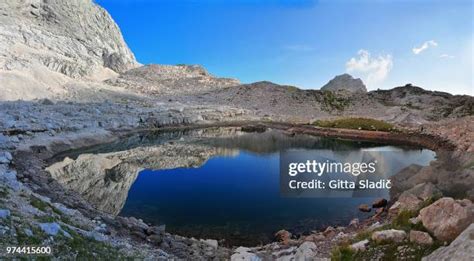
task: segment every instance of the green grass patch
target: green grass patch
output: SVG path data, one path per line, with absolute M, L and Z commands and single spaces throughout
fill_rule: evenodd
M 397 229 L 408 231 L 410 230 L 413 224 L 410 221 L 411 218 L 416 217 L 417 213 L 414 211 L 403 210 L 393 219 L 392 224 L 392 228 Z
M 358 232 L 354 238 L 353 238 L 352 242 L 354 243 L 362 241 L 366 239 L 370 239 L 373 232 L 373 231 L 364 230 L 359 232 Z
M 330 120 L 317 120 L 312 124 L 320 127 L 331 128 L 356 129 L 360 130 L 379 131 L 387 131 L 385 132 L 394 131 L 397 129 L 391 124 L 383 121 L 373 119 L 365 118 L 340 118 L 342 119 Z
M 49 204 L 45 202 L 44 202 L 39 199 L 35 197 L 31 197 L 30 200 L 30 204 L 34 207 L 44 212 L 49 208 Z
M 343 245 L 333 248 L 333 250 L 331 252 L 331 260 L 334 261 L 349 261 L 354 260 L 354 257 L 356 253 L 355 251 L 351 249 L 349 245 Z
M 324 91 L 322 95 L 322 109 L 330 112 L 335 110 L 338 111 L 342 111 L 346 109 L 350 104 L 350 99 L 343 97 L 337 95 L 330 91 Z
M 9 194 L 7 188 L 1 187 L 0 190 L 0 198 L 1 200 L 6 199 Z
M 462 167 L 465 169 L 467 169 L 474 168 L 474 160 L 472 161 L 471 161 L 467 163 Z
M 59 236 L 58 239 L 63 242 L 56 247 L 55 252 L 55 256 L 72 256 L 76 259 L 81 260 L 123 260 L 127 258 L 116 248 L 103 242 L 97 241 L 91 238 L 85 237 L 79 234 L 75 231 L 67 227 L 63 227 L 64 230 L 70 234 L 72 238 L 70 238 L 63 236 Z
M 416 244 L 406 242 L 406 243 L 397 244 L 373 245 L 369 245 L 367 251 L 359 252 L 355 253 L 350 260 L 375 260 L 376 257 L 378 261 L 379 260 L 387 261 L 398 260 L 421 260 L 424 256 L 428 255 L 440 246 L 437 242 L 431 246 L 418 245 Z M 403 248 L 402 253 L 399 248 L 399 247 Z

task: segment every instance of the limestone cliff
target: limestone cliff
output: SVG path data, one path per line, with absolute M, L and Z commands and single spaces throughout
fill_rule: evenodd
M 66 90 L 59 88 L 71 78 L 76 79 L 84 78 L 95 79 L 103 79 L 138 66 L 133 54 L 127 46 L 118 27 L 108 13 L 91 0 L 14 0 L 0 2 L 0 70 L 1 86 L 0 99 L 24 99 L 41 97 L 64 93 Z

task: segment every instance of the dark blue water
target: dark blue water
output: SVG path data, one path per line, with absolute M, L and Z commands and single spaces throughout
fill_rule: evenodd
M 166 224 L 168 232 L 199 238 L 213 238 L 222 240 L 226 245 L 252 245 L 269 242 L 276 231 L 286 229 L 298 234 L 302 234 L 331 225 L 347 225 L 350 220 L 356 217 L 363 218 L 369 215 L 358 211 L 358 205 L 372 202 L 374 198 L 284 198 L 280 196 L 279 185 L 279 152 L 261 153 L 254 153 L 241 149 L 237 156 L 217 156 L 210 159 L 199 168 L 182 168 L 167 170 L 145 170 L 141 172 L 130 190 L 125 205 L 120 214 L 124 216 L 134 216 L 154 224 Z M 414 161 L 422 165 L 428 164 L 434 154 L 415 150 L 406 154 L 407 166 Z M 421 155 L 420 159 L 413 158 L 413 154 Z

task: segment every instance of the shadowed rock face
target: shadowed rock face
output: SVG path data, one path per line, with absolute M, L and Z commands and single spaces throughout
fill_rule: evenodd
M 343 74 L 338 76 L 337 76 L 331 80 L 325 85 L 320 89 L 323 91 L 338 91 L 359 92 L 363 92 L 363 93 L 367 92 L 366 86 L 364 84 L 361 79 L 357 78 L 357 79 L 353 78 L 351 75 L 347 74 Z

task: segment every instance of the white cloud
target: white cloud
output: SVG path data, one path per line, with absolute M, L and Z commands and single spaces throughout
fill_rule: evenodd
M 417 55 L 419 54 L 430 47 L 436 47 L 438 45 L 436 41 L 432 40 L 424 42 L 420 47 L 414 47 L 412 50 L 415 55 Z
M 346 64 L 346 71 L 349 73 L 354 73 L 357 77 L 361 77 L 367 86 L 372 86 L 380 83 L 384 81 L 388 74 L 391 70 L 393 66 L 392 56 L 388 54 L 386 55 L 380 55 L 376 57 L 372 57 L 370 53 L 366 50 L 358 50 L 358 56 L 351 58 Z
M 444 54 L 440 55 L 440 58 L 445 59 L 450 59 L 455 58 L 455 56 L 447 54 Z

